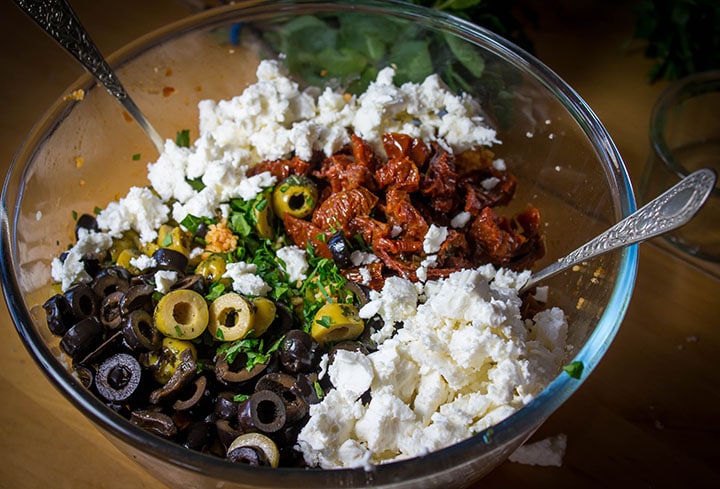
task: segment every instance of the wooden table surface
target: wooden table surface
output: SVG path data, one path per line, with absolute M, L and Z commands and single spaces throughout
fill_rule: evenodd
M 720 487 L 720 285 L 719 277 L 664 250 L 657 239 L 640 246 L 640 263 L 635 293 L 619 333 L 600 365 L 574 396 L 553 415 L 534 436 L 534 440 L 562 433 L 567 434 L 567 448 L 562 467 L 539 467 L 506 462 L 474 487 L 631 487 Z M 122 455 L 50 385 L 18 339 L 3 302 L 0 317 L 3 339 L 0 346 L 0 488 L 151 488 L 164 487 Z M 528 31 L 535 43 L 536 55 L 570 83 L 599 115 L 620 149 L 634 181 L 638 179 L 648 152 L 647 128 L 652 104 L 666 84 L 649 85 L 646 76 L 650 64 L 637 49 L 626 48 L 633 30 L 633 18 L 623 2 L 575 1 L 536 2 L 544 6 L 536 25 Z M 82 71 L 74 62 L 42 34 L 9 2 L 0 5 L 0 60 L 4 69 L 0 82 L 0 162 L 6 170 L 16 148 L 40 114 Z M 143 33 L 190 13 L 188 7 L 176 0 L 142 1 L 74 0 L 73 4 L 103 52 L 109 53 Z

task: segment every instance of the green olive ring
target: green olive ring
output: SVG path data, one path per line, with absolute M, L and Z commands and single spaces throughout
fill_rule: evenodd
M 207 303 L 202 295 L 192 290 L 186 289 L 178 289 L 168 293 L 161 298 L 155 308 L 153 317 L 155 326 L 164 336 L 179 339 L 194 339 L 201 335 L 205 330 L 208 324 L 209 316 Z
M 324 305 L 317 312 L 314 318 L 311 328 L 311 335 L 318 343 L 322 344 L 333 343 L 348 340 L 353 340 L 359 337 L 364 330 L 364 322 L 359 316 L 357 308 L 350 304 L 345 304 L 333 302 Z
M 273 209 L 278 217 L 282 219 L 286 214 L 296 218 L 303 218 L 309 216 L 314 209 L 318 201 L 318 192 L 316 184 L 308 178 L 303 176 L 291 175 L 275 187 L 272 196 Z
M 208 330 L 216 340 L 229 342 L 244 338 L 253 329 L 255 316 L 255 306 L 241 295 L 233 292 L 221 295 L 210 304 Z
M 227 449 L 227 453 L 229 454 L 234 450 L 246 447 L 261 451 L 264 455 L 272 468 L 277 468 L 279 463 L 279 451 L 274 441 L 267 436 L 256 432 L 252 432 L 243 434 L 234 439 Z

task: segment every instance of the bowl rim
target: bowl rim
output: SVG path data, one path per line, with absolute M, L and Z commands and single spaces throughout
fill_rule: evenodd
M 637 271 L 637 244 L 620 251 L 619 274 L 608 304 L 593 332 L 573 360 L 583 362 L 584 368 L 581 378 L 575 379 L 562 372 L 531 402 L 498 424 L 459 443 L 417 458 L 383 464 L 369 472 L 361 469 L 312 470 L 288 468 L 275 469 L 251 468 L 231 464 L 222 459 L 189 450 L 176 443 L 148 434 L 108 408 L 70 375 L 33 330 L 31 318 L 21 299 L 17 279 L 11 271 L 15 269 L 13 232 L 15 228 L 14 202 L 7 202 L 11 180 L 21 178 L 18 162 L 35 135 L 47 130 L 47 126 L 62 113 L 59 99 L 32 128 L 15 154 L 3 186 L 0 215 L 2 230 L 2 249 L 0 253 L 3 293 L 14 324 L 25 346 L 55 387 L 77 408 L 101 429 L 133 447 L 182 468 L 200 473 L 211 470 L 214 478 L 251 483 L 272 474 L 278 484 L 287 483 L 293 488 L 293 478 L 300 474 L 308 485 L 326 486 L 342 479 L 345 483 L 362 485 L 412 480 L 456 469 L 456 464 L 449 464 L 446 460 L 459 460 L 470 465 L 473 458 L 500 448 L 506 442 L 522 436 L 529 437 L 535 429 L 569 398 L 595 368 L 617 333 L 630 301 Z M 228 20 L 227 16 L 245 17 L 268 11 L 289 13 L 310 8 L 315 12 L 334 10 L 395 14 L 407 19 L 416 19 L 433 28 L 448 30 L 472 43 L 480 40 L 496 54 L 508 59 L 556 96 L 564 108 L 570 113 L 594 146 L 600 160 L 607 164 L 606 173 L 620 191 L 618 204 L 623 218 L 635 210 L 635 200 L 628 172 L 616 147 L 600 120 L 580 96 L 556 74 L 535 57 L 491 31 L 449 14 L 396 0 L 317 2 L 310 0 L 253 0 L 204 11 L 166 25 L 135 40 L 108 57 L 111 65 L 116 67 L 169 38 L 178 37 L 191 30 Z M 86 73 L 70 87 L 86 86 L 93 81 Z

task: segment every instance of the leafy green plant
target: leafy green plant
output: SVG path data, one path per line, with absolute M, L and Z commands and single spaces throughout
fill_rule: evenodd
M 663 79 L 674 80 L 696 72 L 720 68 L 720 3 L 716 0 L 641 0 L 636 7 L 636 20 L 634 38 L 646 41 L 645 55 L 655 61 L 648 76 L 652 83 Z
M 456 91 L 471 91 L 473 82 L 484 75 L 485 61 L 477 48 L 449 34 L 429 33 L 408 19 L 338 13 L 321 16 L 308 15 L 293 19 L 281 26 L 269 26 L 260 33 L 274 50 L 285 55 L 285 61 L 292 73 L 299 74 L 306 83 L 321 86 L 336 83 L 349 93 L 360 93 L 375 79 L 379 70 L 388 65 L 396 66 L 395 83 L 419 82 L 432 73 L 439 73 L 445 82 Z M 494 0 L 460 0 L 426 1 L 417 0 L 410 2 L 443 11 L 479 24 L 526 47 L 530 45 L 511 12 L 513 2 Z

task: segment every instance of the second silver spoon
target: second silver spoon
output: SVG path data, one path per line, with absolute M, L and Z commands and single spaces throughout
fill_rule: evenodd
M 87 32 L 66 0 L 15 0 L 16 4 L 47 33 L 61 45 L 68 52 L 117 99 L 142 128 L 152 141 L 160 154 L 163 150 L 164 144 L 163 140 L 130 97 L 111 68 L 89 36 Z
M 529 290 L 543 280 L 584 261 L 604 253 L 658 236 L 686 224 L 697 213 L 715 187 L 717 176 L 712 169 L 701 169 L 691 174 L 644 206 L 593 239 L 549 266 L 532 275 L 528 282 L 519 289 L 520 293 Z

